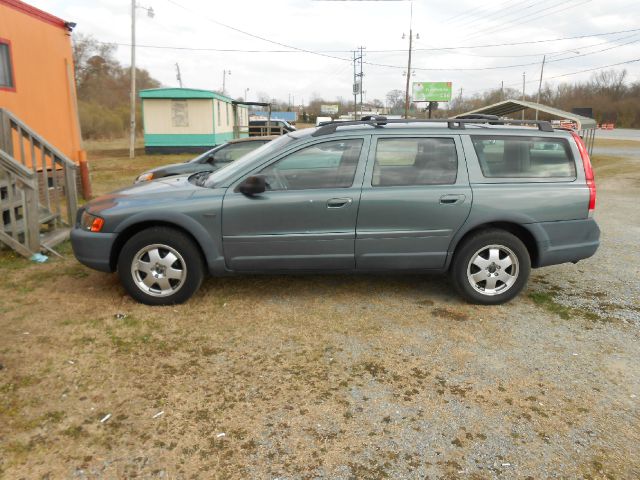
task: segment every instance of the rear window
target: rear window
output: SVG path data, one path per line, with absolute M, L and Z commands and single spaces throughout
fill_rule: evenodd
M 559 178 L 576 179 L 576 167 L 567 139 L 536 137 L 472 136 L 471 138 L 484 176 L 490 178 Z

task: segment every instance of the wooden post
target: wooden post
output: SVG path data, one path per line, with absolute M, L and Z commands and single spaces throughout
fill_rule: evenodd
M 65 163 L 64 165 L 65 185 L 67 204 L 67 222 L 69 226 L 73 226 L 75 222 L 75 218 L 77 207 L 76 171 L 76 167 Z
M 234 119 L 233 134 L 233 138 L 235 139 L 240 138 L 239 122 L 238 118 L 238 105 L 236 104 L 232 104 L 233 114 Z
M 12 134 L 9 116 L 5 112 L 4 110 L 0 108 L 0 149 L 4 151 L 11 156 L 13 156 L 13 147 Z
M 40 226 L 39 219 L 38 192 L 33 181 L 30 185 L 23 181 L 26 188 L 24 188 L 26 217 L 25 222 L 25 241 L 30 251 L 36 253 L 40 252 Z

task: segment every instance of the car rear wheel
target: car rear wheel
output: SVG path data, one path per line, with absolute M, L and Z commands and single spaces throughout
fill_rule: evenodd
M 190 298 L 200 286 L 204 275 L 203 261 L 199 250 L 191 238 L 179 230 L 163 227 L 153 227 L 137 233 L 128 240 L 120 253 L 118 261 L 118 272 L 122 285 L 132 297 L 142 303 L 149 305 L 165 305 L 181 303 Z
M 517 296 L 527 283 L 530 270 L 530 257 L 527 249 L 521 240 L 514 235 L 503 230 L 492 229 L 478 232 L 465 239 L 456 251 L 450 272 L 451 277 L 457 289 L 464 298 L 473 303 L 484 304 L 499 304 L 507 302 Z

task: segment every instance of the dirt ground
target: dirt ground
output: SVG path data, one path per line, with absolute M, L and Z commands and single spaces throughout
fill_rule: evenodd
M 68 479 L 156 478 L 173 479 L 487 479 L 538 478 L 640 479 L 640 212 L 640 156 L 621 158 L 601 155 L 594 158 L 598 187 L 597 219 L 603 231 L 601 250 L 591 260 L 534 271 L 527 291 L 507 306 L 483 307 L 464 304 L 442 276 L 264 276 L 210 279 L 188 304 L 153 309 L 131 301 L 114 276 L 89 270 L 74 260 L 68 244 L 60 249 L 66 258 L 37 265 L 8 253 L 0 253 L 0 479 Z M 93 189 L 99 193 L 129 183 L 141 169 L 183 157 L 143 157 L 131 165 L 124 150 L 111 145 L 92 146 Z

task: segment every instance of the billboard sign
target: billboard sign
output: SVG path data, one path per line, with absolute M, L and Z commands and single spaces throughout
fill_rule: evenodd
M 323 104 L 320 109 L 322 113 L 332 115 L 337 115 L 339 110 L 339 105 L 335 104 L 331 105 L 327 105 Z
M 415 102 L 447 102 L 451 100 L 452 92 L 452 82 L 414 82 L 412 92 L 413 92 L 412 101 Z

